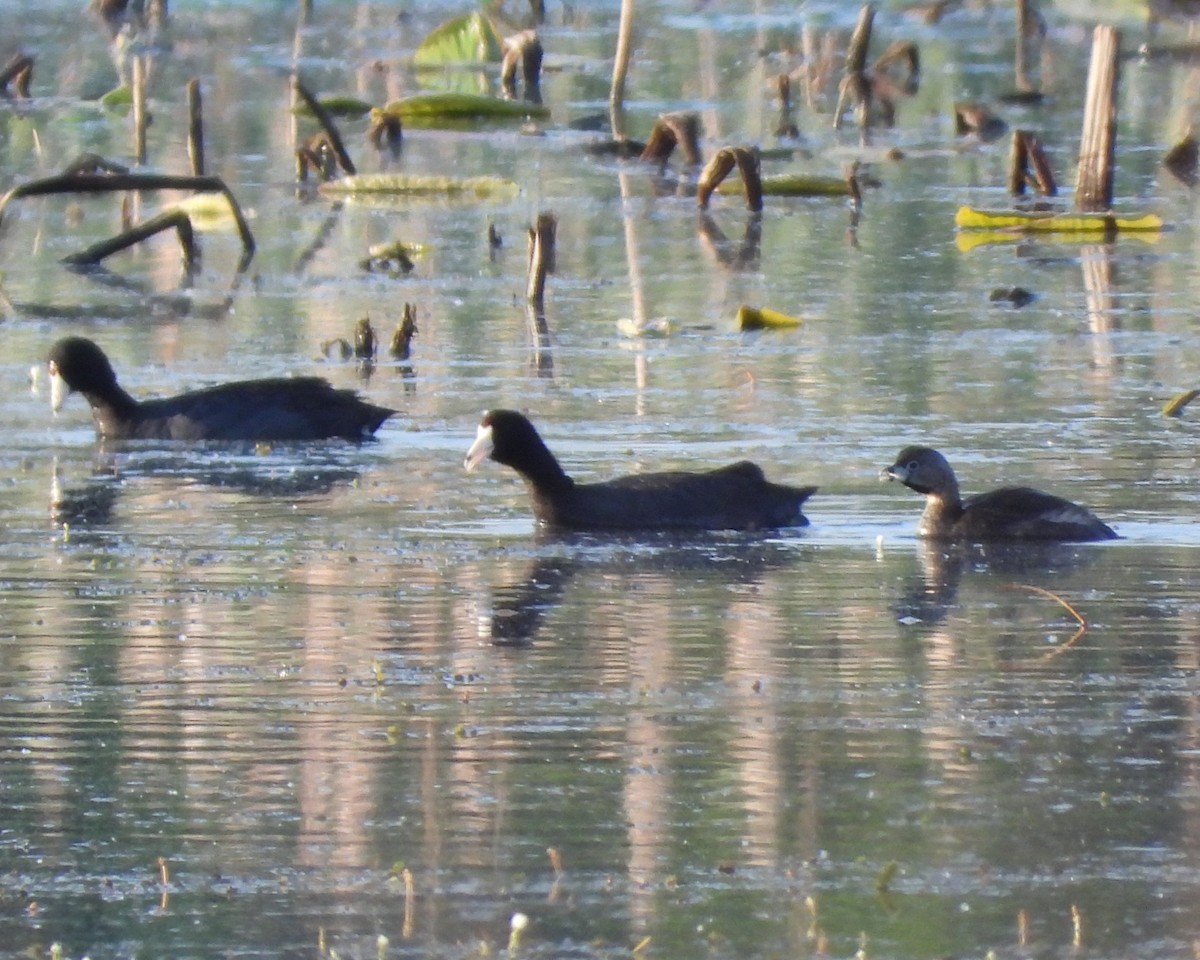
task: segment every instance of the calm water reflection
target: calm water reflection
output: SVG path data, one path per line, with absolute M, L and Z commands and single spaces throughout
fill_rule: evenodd
M 1122 206 L 1162 210 L 1176 227 L 1153 244 L 957 246 L 950 226 L 957 203 L 1002 206 L 1006 146 L 958 148 L 949 132 L 952 101 L 1004 90 L 1012 58 L 1009 10 L 970 5 L 935 28 L 884 10 L 877 29 L 921 42 L 925 81 L 892 130 L 865 152 L 815 112 L 798 112 L 814 169 L 835 173 L 861 152 L 883 179 L 852 236 L 845 208 L 826 201 L 771 202 L 760 220 L 721 199 L 706 218 L 639 168 L 584 157 L 565 123 L 603 106 L 616 5 L 551 11 L 544 95 L 556 113 L 545 137 L 407 131 L 403 170 L 510 174 L 523 187 L 519 199 L 483 207 L 333 205 L 294 193 L 286 81 L 294 55 L 317 88 L 383 101 L 415 86 L 401 64 L 449 6 L 409 13 L 369 2 L 325 10 L 294 45 L 291 5 L 175 4 L 172 53 L 157 60 L 150 151 L 157 168 L 183 170 L 182 83 L 202 77 L 211 162 L 253 212 L 260 252 L 240 280 L 232 237 L 205 235 L 203 272 L 187 286 L 168 242 L 114 258 L 100 277 L 67 273 L 56 260 L 116 230 L 120 211 L 109 200 L 27 201 L 6 217 L 0 244 L 5 339 L 0 512 L 0 956 L 141 956 L 489 956 L 507 950 L 513 912 L 532 918 L 517 951 L 528 955 L 687 957 L 1192 956 L 1200 935 L 1200 741 L 1196 717 L 1200 538 L 1195 416 L 1161 418 L 1163 401 L 1195 383 L 1196 201 L 1157 170 L 1186 106 L 1189 65 L 1131 62 L 1123 75 L 1118 186 Z M 533 529 L 523 488 L 506 470 L 460 471 L 480 409 L 524 406 L 577 477 L 752 457 L 783 482 L 820 484 L 808 528 L 765 538 L 542 538 Z M 97 448 L 82 401 L 55 420 L 28 369 L 67 330 L 100 339 L 134 393 L 161 393 L 240 376 L 316 369 L 402 412 L 373 445 L 271 449 Z M 770 140 L 776 114 L 765 93 L 806 23 L 848 30 L 855 11 L 830 4 L 729 9 L 664 2 L 647 6 L 630 121 L 643 134 L 660 109 L 701 108 L 708 143 Z M 966 492 L 1024 480 L 1092 505 L 1125 539 L 1040 553 L 930 551 L 914 540 L 920 498 L 875 479 L 902 443 L 929 440 L 951 454 Z M 128 123 L 76 103 L 115 82 L 104 37 L 65 3 L 19 18 L 38 64 L 33 105 L 0 107 L 0 170 L 7 183 L 46 173 L 83 149 L 127 157 Z M 1087 28 L 1050 9 L 1049 104 L 1007 116 L 1040 132 L 1063 169 L 1076 150 Z M 313 359 L 366 313 L 388 337 L 404 302 L 417 303 L 419 331 L 409 363 L 359 370 Z M 524 308 L 524 227 L 545 209 L 559 213 L 559 271 L 551 280 L 544 341 L 532 341 Z M 357 265 L 370 244 L 398 238 L 431 244 L 410 278 L 366 274 Z M 741 337 L 731 319 L 743 301 L 806 315 L 796 333 Z M 681 328 L 667 340 L 623 340 L 616 321 L 667 316 Z M 1038 296 L 1021 311 L 991 305 L 990 290 L 1019 284 Z M 353 151 L 372 169 L 362 124 L 347 124 Z M 483 238 L 492 222 L 506 241 L 492 257 Z M 881 162 L 894 144 L 910 159 Z

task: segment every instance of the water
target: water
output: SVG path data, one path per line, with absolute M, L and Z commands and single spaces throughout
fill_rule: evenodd
M 1169 421 L 1158 408 L 1195 382 L 1195 199 L 1156 165 L 1184 126 L 1190 67 L 1130 60 L 1122 77 L 1117 191 L 1122 209 L 1161 211 L 1174 227 L 1155 242 L 1002 244 L 960 251 L 950 225 L 957 205 L 1002 206 L 1007 144 L 961 147 L 951 136 L 950 104 L 1010 86 L 1011 12 L 973 6 L 932 27 L 884 9 L 875 46 L 902 36 L 922 44 L 923 89 L 868 149 L 806 108 L 797 112 L 814 171 L 833 173 L 861 154 L 880 178 L 856 232 L 838 201 L 768 201 L 759 236 L 737 200 L 717 198 L 708 220 L 642 167 L 584 157 L 566 121 L 604 109 L 616 7 L 550 10 L 544 92 L 555 116 L 543 135 L 406 131 L 402 170 L 510 175 L 522 188 L 516 200 L 477 205 L 334 203 L 295 192 L 285 76 L 296 51 L 292 6 L 173 4 L 173 53 L 158 58 L 149 151 L 156 169 L 184 170 L 182 84 L 202 78 L 210 162 L 252 213 L 259 253 L 240 279 L 232 235 L 204 235 L 202 271 L 189 289 L 168 237 L 112 259 L 103 278 L 71 274 L 56 261 L 119 228 L 114 199 L 25 200 L 7 211 L 0 243 L 5 340 L 0 513 L 0 955 L 109 957 L 535 955 L 684 957 L 1192 956 L 1197 937 L 1196 637 L 1200 581 L 1195 412 Z M 755 458 L 777 480 L 820 484 L 807 527 L 762 538 L 550 538 L 535 532 L 522 484 L 493 463 L 467 476 L 460 466 L 482 408 L 525 407 L 576 477 Z M 52 420 L 44 384 L 28 372 L 67 331 L 99 339 L 131 392 L 150 395 L 244 376 L 318 371 L 401 411 L 372 445 L 261 449 L 100 448 L 78 397 Z M 765 92 L 805 22 L 849 28 L 855 11 L 839 6 L 661 4 L 645 7 L 629 120 L 639 135 L 662 109 L 701 109 L 707 142 L 770 142 L 776 113 Z M 902 444 L 920 440 L 947 451 L 967 492 L 1024 481 L 1092 505 L 1125 539 L 1037 553 L 928 551 L 914 538 L 920 498 L 876 478 Z M 77 102 L 116 83 L 104 36 L 70 4 L 45 4 L 20 19 L 23 45 L 37 56 L 32 107 L 0 113 L 0 170 L 7 183 L 49 173 L 84 148 L 126 159 L 129 123 Z M 318 10 L 298 49 L 311 86 L 380 102 L 415 87 L 402 64 L 450 6 L 411 12 L 367 3 Z M 1049 104 L 1000 111 L 1044 136 L 1063 182 L 1076 147 L 1089 27 L 1050 9 Z M 386 340 L 405 301 L 417 304 L 419 333 L 408 365 L 380 363 L 370 375 L 316 358 L 366 313 Z M 536 356 L 523 305 L 526 225 L 543 209 L 559 215 L 558 272 L 549 280 L 547 350 Z M 396 238 L 431 246 L 409 278 L 366 274 L 357 265 L 370 244 Z M 742 336 L 732 320 L 744 301 L 805 316 L 800 331 Z M 616 321 L 667 316 L 680 327 L 669 339 L 629 341 Z M 1038 297 L 1021 311 L 991 305 L 991 289 L 1020 284 Z M 359 121 L 344 128 L 359 165 L 377 170 Z M 531 919 L 519 943 L 509 944 L 512 914 Z M 505 245 L 488 256 L 489 222 Z

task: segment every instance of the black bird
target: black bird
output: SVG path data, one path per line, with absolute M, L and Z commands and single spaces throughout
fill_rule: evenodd
M 1118 535 L 1088 509 L 1065 499 L 1026 487 L 1007 487 L 961 499 L 955 474 L 946 459 L 937 450 L 920 446 L 908 446 L 901 451 L 893 464 L 882 471 L 881 479 L 898 480 L 906 486 L 926 496 L 927 502 L 919 527 L 920 536 L 930 539 L 967 542 L 1077 542 L 1115 539 Z
M 89 401 L 99 437 L 110 440 L 149 439 L 188 441 L 299 441 L 336 438 L 358 441 L 368 438 L 396 411 L 367 403 L 352 390 L 336 389 L 322 378 L 312 377 L 259 379 L 219 385 L 166 398 L 138 401 L 121 388 L 107 356 L 93 341 L 80 337 L 66 337 L 53 344 L 48 359 L 52 407 L 56 414 L 71 391 L 81 393 Z
M 564 471 L 526 416 L 511 410 L 491 410 L 484 415 L 464 463 L 469 471 L 487 457 L 516 470 L 528 484 L 536 519 L 545 526 L 581 530 L 751 530 L 808 524 L 801 507 L 817 487 L 796 488 L 767 482 L 760 467 L 746 460 L 705 472 L 672 471 L 631 475 L 603 482 L 576 483 Z

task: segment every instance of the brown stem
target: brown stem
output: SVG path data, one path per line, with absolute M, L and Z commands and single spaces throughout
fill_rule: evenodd
M 241 209 L 232 193 L 221 178 L 214 176 L 196 177 L 149 173 L 66 173 L 23 183 L 9 190 L 0 200 L 0 222 L 9 203 L 14 200 L 62 193 L 96 193 L 138 190 L 189 190 L 205 193 L 221 193 L 228 202 L 243 244 L 243 260 L 248 261 L 255 251 L 255 240 Z
M 109 256 L 144 240 L 164 230 L 175 229 L 181 246 L 185 268 L 191 273 L 196 261 L 196 249 L 192 224 L 187 214 L 180 210 L 171 210 L 159 214 L 126 230 L 114 237 L 93 245 L 85 250 L 64 258 L 62 262 L 77 266 L 94 266 Z
M 529 228 L 529 264 L 527 286 L 527 299 L 539 313 L 543 307 L 546 279 L 547 275 L 555 270 L 555 244 L 557 221 L 552 213 L 540 213 L 537 219 L 536 226 Z
M 293 80 L 294 89 L 311 111 L 327 137 L 340 166 L 347 175 L 356 175 L 356 169 L 344 146 L 343 142 L 329 114 L 306 87 L 297 74 Z
M 1094 28 L 1091 62 L 1089 68 L 1083 127 L 1075 191 L 1075 208 L 1081 211 L 1092 212 L 1112 209 L 1115 142 L 1116 136 L 1118 74 L 1120 40 L 1118 31 L 1112 26 L 1100 24 Z
M 188 153 L 193 176 L 203 176 L 205 166 L 204 147 L 202 97 L 198 78 L 194 78 L 187 83 L 188 125 Z

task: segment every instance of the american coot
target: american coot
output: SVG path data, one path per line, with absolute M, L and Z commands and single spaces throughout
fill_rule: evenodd
M 70 392 L 81 392 L 89 402 L 100 437 L 112 440 L 140 439 L 240 441 L 250 440 L 299 441 L 340 437 L 356 441 L 369 437 L 395 411 L 365 402 L 350 390 L 336 389 L 323 379 L 315 377 L 258 379 L 220 385 L 167 398 L 138 401 L 120 387 L 108 358 L 93 341 L 79 337 L 65 337 L 53 345 L 48 358 L 52 406 L 56 413 Z
M 1062 498 L 1025 487 L 1002 488 L 961 500 L 955 473 L 939 451 L 927 447 L 909 446 L 901 451 L 893 464 L 882 472 L 881 479 L 898 480 L 909 488 L 926 495 L 927 503 L 919 528 L 920 535 L 929 539 L 971 542 L 1035 541 L 1048 542 L 1077 542 L 1113 539 L 1118 535 L 1089 510 Z
M 808 524 L 801 506 L 817 487 L 795 488 L 768 482 L 757 465 L 744 461 L 706 472 L 677 471 L 637 474 L 597 483 L 576 483 L 566 474 L 526 416 L 511 410 L 493 410 L 485 414 L 464 462 L 469 471 L 487 457 L 516 470 L 528 484 L 536 520 L 548 526 L 581 530 L 750 530 Z

